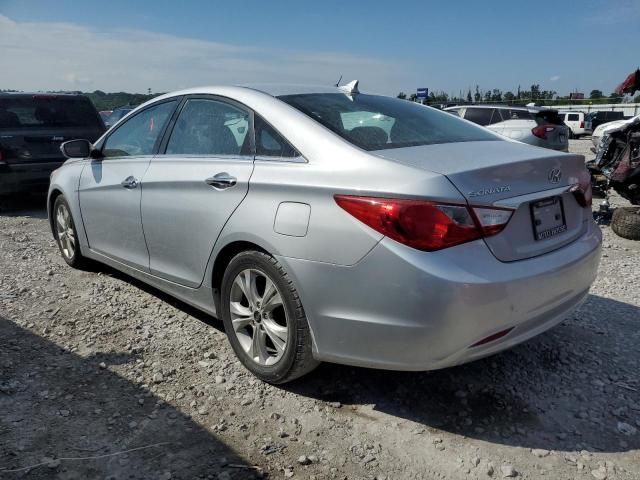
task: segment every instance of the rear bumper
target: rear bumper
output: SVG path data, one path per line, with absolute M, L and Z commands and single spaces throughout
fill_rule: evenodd
M 5 194 L 34 191 L 46 191 L 48 187 L 51 172 L 62 165 L 64 161 L 57 161 L 53 162 L 24 163 L 18 164 L 0 164 L 0 194 Z
M 553 252 L 531 259 L 508 263 L 498 261 L 481 240 L 437 252 L 426 253 L 411 249 L 385 238 L 359 263 L 350 268 L 283 257 L 278 258 L 296 281 L 310 324 L 314 339 L 314 354 L 320 360 L 376 368 L 403 370 L 430 370 L 461 364 L 509 348 L 542 332 L 562 321 L 585 299 L 596 274 L 600 257 L 601 232 L 591 221 L 587 233 L 571 244 Z M 470 346 L 489 336 L 510 328 L 510 332 L 502 338 L 478 347 Z

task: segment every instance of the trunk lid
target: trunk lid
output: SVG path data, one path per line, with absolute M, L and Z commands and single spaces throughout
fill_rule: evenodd
M 484 239 L 494 256 L 502 261 L 514 261 L 532 257 L 552 251 L 575 240 L 585 232 L 591 209 L 581 207 L 572 194 L 567 192 L 570 186 L 577 184 L 585 168 L 583 156 L 566 154 L 509 141 L 482 141 L 433 145 L 376 151 L 378 156 L 407 165 L 445 175 L 467 200 L 472 205 L 512 208 L 514 212 L 506 228 L 497 235 Z M 564 228 L 543 239 L 536 239 L 535 221 L 542 217 L 543 224 L 554 221 L 550 216 L 560 215 L 564 217 Z M 558 199 L 555 205 L 539 205 L 533 210 L 537 202 L 546 199 Z

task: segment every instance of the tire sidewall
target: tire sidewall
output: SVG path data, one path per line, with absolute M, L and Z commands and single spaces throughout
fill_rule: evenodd
M 640 240 L 640 207 L 617 207 L 613 214 L 611 221 L 611 229 L 619 236 L 631 240 Z
M 299 306 L 291 293 L 290 286 L 276 266 L 268 260 L 272 259 L 268 255 L 253 251 L 239 253 L 230 262 L 223 276 L 220 300 L 221 315 L 226 333 L 230 343 L 236 355 L 243 365 L 256 376 L 267 382 L 276 383 L 285 378 L 294 366 L 298 341 Z M 230 307 L 230 294 L 234 279 L 242 271 L 251 268 L 257 268 L 266 274 L 273 281 L 282 297 L 288 323 L 288 333 L 287 344 L 284 354 L 277 363 L 267 366 L 256 364 L 244 351 L 237 338 L 231 322 Z
M 77 230 L 69 204 L 63 196 L 59 195 L 54 201 L 52 222 L 53 222 L 53 228 L 54 236 L 63 260 L 69 265 L 76 268 L 80 263 L 81 255 L 79 248 L 79 239 Z M 69 214 L 71 220 L 71 224 L 76 240 L 76 244 L 72 258 L 67 258 L 64 254 L 58 237 L 56 216 L 58 209 L 61 204 L 65 206 Z

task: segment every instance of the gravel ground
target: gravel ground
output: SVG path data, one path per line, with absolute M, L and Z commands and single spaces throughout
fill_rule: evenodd
M 300 478 L 333 479 L 480 479 L 512 477 L 527 479 L 640 479 L 640 288 L 638 284 L 640 244 L 618 238 L 603 224 L 605 243 L 599 276 L 585 305 L 557 328 L 507 352 L 460 367 L 425 373 L 387 372 L 325 364 L 310 375 L 290 385 L 275 387 L 257 381 L 237 363 L 218 321 L 124 275 L 97 265 L 90 271 L 75 271 L 64 264 L 48 230 L 40 197 L 28 204 L 12 205 L 0 215 L 0 478 L 73 479 L 101 478 L 190 479 Z M 589 140 L 572 141 L 571 149 L 588 155 Z

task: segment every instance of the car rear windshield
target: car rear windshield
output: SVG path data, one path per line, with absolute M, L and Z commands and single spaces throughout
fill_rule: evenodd
M 535 117 L 539 124 L 563 125 L 564 121 L 556 110 L 543 110 L 535 113 Z
M 435 144 L 474 141 L 499 140 L 495 135 L 445 112 L 409 101 L 376 95 L 356 94 L 327 93 L 323 94 L 302 94 L 277 97 L 302 112 L 345 139 L 365 150 L 376 150 Z
M 99 117 L 95 109 L 88 99 L 80 97 L 73 97 L 67 98 L 56 96 L 41 96 L 35 95 L 31 97 L 0 98 L 0 127 L 5 129 L 12 128 L 50 128 L 69 127 L 102 128 Z

